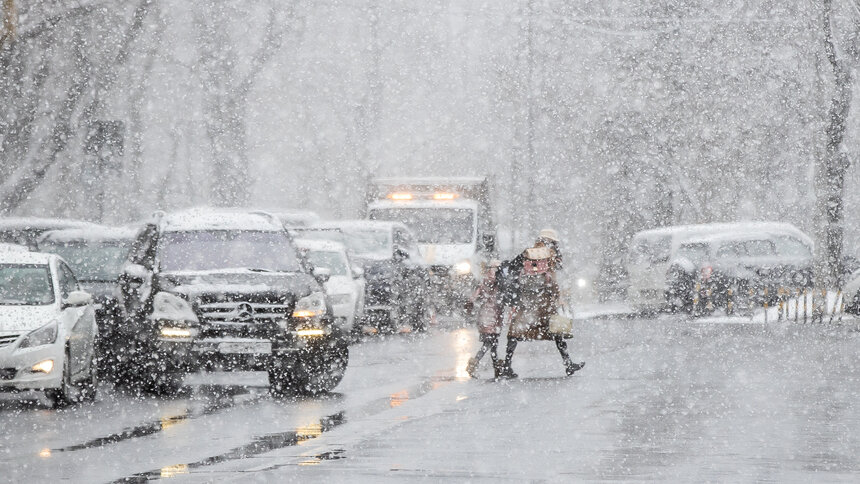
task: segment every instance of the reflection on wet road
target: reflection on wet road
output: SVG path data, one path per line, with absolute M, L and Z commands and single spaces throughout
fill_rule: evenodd
M 723 480 L 858 480 L 860 474 L 860 356 L 856 350 L 860 332 L 799 325 L 689 324 L 681 320 L 662 319 L 654 321 L 628 320 L 579 322 L 578 337 L 570 343 L 572 353 L 589 362 L 585 370 L 568 379 L 553 345 L 543 342 L 521 344 L 514 361 L 519 380 L 492 382 L 488 360 L 479 370 L 486 379 L 470 380 L 463 369 L 477 347 L 477 332 L 463 328 L 437 329 L 428 335 L 374 336 L 352 348 L 349 371 L 336 393 L 315 398 L 274 398 L 267 392 L 265 375 L 249 373 L 191 377 L 186 393 L 170 399 L 142 398 L 104 385 L 98 402 L 55 411 L 32 399 L 22 402 L 5 395 L 0 398 L 0 466 L 4 479 L 19 482 L 140 482 L 159 479 L 199 482 L 249 480 L 355 481 L 454 480 L 640 480 L 644 479 Z

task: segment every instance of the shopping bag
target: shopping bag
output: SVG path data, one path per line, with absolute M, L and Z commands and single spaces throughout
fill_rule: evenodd
M 564 307 L 560 307 L 557 313 L 550 316 L 549 325 L 549 333 L 554 334 L 569 335 L 572 333 L 573 323 L 573 319 L 572 315 L 568 309 Z

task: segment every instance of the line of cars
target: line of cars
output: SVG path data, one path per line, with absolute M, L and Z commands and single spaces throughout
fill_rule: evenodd
M 781 288 L 809 288 L 813 282 L 813 242 L 809 237 L 791 224 L 772 222 L 748 222 L 674 226 L 644 231 L 634 234 L 625 263 L 629 279 L 628 298 L 636 310 L 645 311 L 667 308 L 674 311 L 698 312 L 709 311 L 719 308 L 740 309 L 775 301 Z
M 266 370 L 273 391 L 311 393 L 330 391 L 341 381 L 347 366 L 353 333 L 370 323 L 385 328 L 407 323 L 420 330 L 427 326 L 426 273 L 408 228 L 396 222 L 368 221 L 317 223 L 313 217 L 284 216 L 244 209 L 198 209 L 155 214 L 151 220 L 130 228 L 113 228 L 78 222 L 24 219 L 0 221 L 0 338 L 0 390 L 44 390 L 57 405 L 93 398 L 99 374 L 156 394 L 176 391 L 186 373 L 201 370 Z

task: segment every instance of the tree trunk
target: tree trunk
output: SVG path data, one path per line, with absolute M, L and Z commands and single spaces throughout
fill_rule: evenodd
M 841 275 L 843 236 L 843 199 L 845 174 L 850 162 L 841 148 L 850 108 L 852 89 L 852 76 L 850 70 L 838 59 L 832 31 L 832 0 L 823 0 L 821 17 L 823 32 L 824 52 L 827 64 L 832 72 L 834 85 L 825 121 L 824 150 L 819 152 L 815 174 L 816 208 L 815 212 L 816 244 L 815 282 L 818 293 L 841 284 Z M 815 308 L 816 317 L 823 318 L 825 309 L 819 306 Z

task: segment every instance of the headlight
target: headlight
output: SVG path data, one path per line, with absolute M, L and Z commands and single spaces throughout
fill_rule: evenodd
M 471 272 L 471 261 L 465 260 L 454 265 L 454 271 L 459 275 L 463 275 L 467 274 Z
M 582 289 L 587 287 L 588 285 L 588 280 L 584 278 L 578 278 L 576 282 L 577 286 L 577 287 Z
M 352 296 L 351 294 L 334 294 L 329 297 L 331 305 L 335 305 L 348 304 L 351 302 Z
M 188 339 L 196 337 L 198 333 L 197 328 L 190 326 L 185 321 L 167 320 L 158 320 L 159 332 L 160 338 L 179 340 Z
M 314 292 L 298 301 L 292 314 L 292 318 L 303 318 L 301 319 L 313 318 L 324 315 L 326 311 L 326 304 L 324 292 Z
M 46 325 L 39 328 L 33 331 L 26 336 L 20 344 L 18 348 L 26 348 L 52 344 L 56 341 L 58 333 L 58 325 L 56 321 L 52 321 Z

